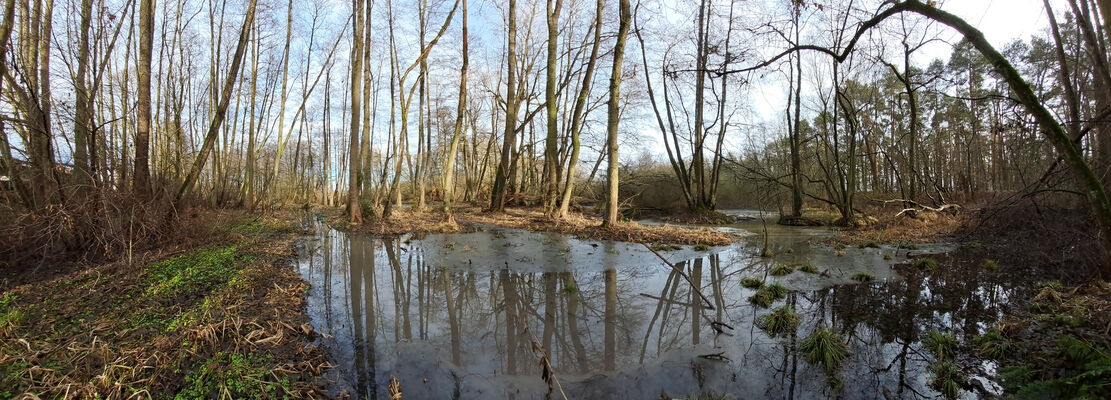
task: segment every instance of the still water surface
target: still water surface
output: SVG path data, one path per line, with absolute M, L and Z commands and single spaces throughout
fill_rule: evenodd
M 333 357 L 339 389 L 359 398 L 388 398 L 388 381 L 396 376 L 406 398 L 543 398 L 549 391 L 541 364 L 553 369 L 552 398 L 606 398 L 652 399 L 708 394 L 742 398 L 934 398 L 925 366 L 931 358 L 918 341 L 931 329 L 953 330 L 965 336 L 982 332 L 1001 316 L 1001 306 L 1015 290 L 1004 282 L 992 282 L 969 269 L 941 278 L 909 271 L 899 275 L 892 265 L 906 261 L 907 251 L 891 247 L 837 250 L 823 243 L 836 234 L 828 230 L 767 225 L 769 243 L 777 255 L 769 259 L 757 256 L 764 240 L 762 223 L 749 222 L 723 228 L 750 235 L 738 243 L 697 252 L 692 246 L 661 253 L 677 268 L 672 268 L 640 244 L 579 240 L 568 236 L 482 226 L 470 233 L 391 237 L 346 234 L 318 222 L 300 250 L 299 270 L 309 283 L 308 310 L 315 328 L 331 337 L 321 341 Z M 754 290 L 740 286 L 743 277 L 758 277 L 785 285 L 791 292 L 770 307 L 791 306 L 802 319 L 795 334 L 770 336 L 755 325 L 756 317 L 771 311 L 748 303 Z M 835 374 L 841 387 L 832 387 L 824 370 L 808 363 L 796 349 L 801 339 L 822 325 L 832 327 L 846 338 L 852 356 Z M 818 267 L 822 274 L 794 273 L 777 278 L 767 273 L 776 264 L 796 265 L 807 261 Z M 860 271 L 876 276 L 877 282 L 860 284 L 849 278 Z M 947 246 L 922 247 L 913 253 L 943 253 Z M 977 397 L 971 387 L 965 397 Z

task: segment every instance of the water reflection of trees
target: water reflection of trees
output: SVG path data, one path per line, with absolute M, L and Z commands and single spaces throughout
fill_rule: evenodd
M 811 292 L 792 292 L 778 303 L 796 311 L 804 319 L 797 332 L 771 339 L 751 325 L 755 316 L 768 311 L 752 307 L 745 299 L 753 292 L 740 286 L 742 276 L 760 274 L 771 265 L 744 255 L 711 255 L 675 264 L 674 270 L 662 265 L 629 266 L 601 271 L 518 272 L 510 268 L 475 270 L 438 267 L 435 260 L 427 260 L 419 244 L 361 236 L 348 237 L 334 232 L 318 242 L 305 266 L 321 309 L 313 314 L 318 327 L 336 337 L 343 369 L 359 392 L 372 397 L 407 356 L 398 351 L 400 343 L 418 341 L 446 360 L 467 372 L 486 376 L 509 374 L 539 376 L 538 349 L 542 349 L 559 375 L 588 375 L 592 372 L 617 370 L 645 363 L 669 351 L 722 343 L 711 322 L 722 321 L 747 331 L 725 345 L 742 348 L 738 365 L 747 373 L 768 374 L 769 391 L 792 399 L 819 390 L 798 375 L 819 373 L 801 363 L 796 349 L 799 339 L 817 326 L 831 326 L 847 338 L 865 367 L 851 373 L 855 385 L 884 385 L 883 379 L 896 379 L 899 396 L 916 376 L 908 362 L 921 333 L 934 327 L 974 332 L 995 320 L 1007 291 L 976 276 L 942 276 L 912 273 L 904 279 L 861 285 L 842 285 Z
M 489 368 L 493 372 L 528 375 L 538 371 L 532 343 L 546 350 L 556 371 L 579 374 L 597 370 L 614 370 L 668 350 L 700 343 L 713 336 L 708 321 L 721 320 L 728 303 L 717 256 L 676 264 L 710 297 L 714 310 L 704 307 L 688 283 L 678 277 L 678 270 L 662 274 L 656 265 L 619 271 L 519 273 L 505 268 L 491 272 L 439 268 L 424 258 L 421 248 L 401 241 L 335 234 L 322 237 L 307 265 L 308 273 L 319 277 L 322 328 L 348 339 L 358 386 L 373 391 L 376 355 L 392 348 L 391 343 L 426 339 L 456 365 Z

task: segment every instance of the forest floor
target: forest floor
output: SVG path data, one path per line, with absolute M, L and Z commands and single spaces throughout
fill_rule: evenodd
M 958 274 L 962 271 L 942 271 L 946 268 L 980 269 L 982 274 L 1005 276 L 1008 281 L 1023 288 L 1008 300 L 1007 310 L 1000 321 L 970 340 L 958 342 L 951 351 L 961 352 L 978 359 L 995 361 L 1006 393 L 1019 398 L 1111 398 L 1111 283 L 1098 274 L 1101 264 L 1098 234 L 1087 210 L 1072 204 L 1047 202 L 993 202 L 991 198 L 977 202 L 964 202 L 958 208 L 940 212 L 925 210 L 900 214 L 902 207 L 873 207 L 867 213 L 876 220 L 865 226 L 847 229 L 837 241 L 846 244 L 886 243 L 914 247 L 913 243 L 949 242 L 960 246 L 946 256 L 965 261 L 941 263 L 940 275 Z M 946 360 L 932 367 L 937 385 L 955 385 L 968 389 L 971 383 Z M 912 266 L 929 265 L 915 261 Z
M 182 218 L 176 235 L 163 246 L 112 262 L 62 268 L 37 280 L 9 281 L 0 294 L 0 399 L 25 398 L 24 393 L 35 394 L 29 398 L 227 398 L 324 397 L 322 375 L 328 367 L 324 351 L 308 343 L 317 336 L 304 313 L 306 285 L 290 262 L 297 227 L 292 216 L 252 217 L 243 212 L 192 211 L 193 215 Z
M 716 231 L 706 227 L 695 228 L 666 225 L 647 225 L 629 221 L 623 221 L 611 227 L 602 227 L 602 220 L 573 212 L 566 220 L 558 220 L 547 217 L 540 208 L 512 207 L 502 212 L 487 212 L 478 207 L 464 205 L 456 208 L 453 213 L 455 223 L 449 222 L 447 216 L 442 210 L 416 211 L 409 209 L 398 210 L 387 220 L 368 219 L 364 224 L 353 226 L 346 222 L 341 212 L 333 211 L 328 213 L 330 222 L 338 227 L 362 233 L 382 235 L 397 235 L 407 233 L 451 233 L 466 230 L 468 225 L 481 224 L 540 232 L 551 232 L 571 235 L 588 240 L 608 240 L 645 243 L 693 245 L 703 244 L 713 246 L 730 244 L 739 239 L 738 235 Z

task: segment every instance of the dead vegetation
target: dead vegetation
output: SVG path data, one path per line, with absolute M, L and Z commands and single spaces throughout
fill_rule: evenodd
M 689 228 L 665 225 L 661 226 L 644 225 L 633 222 L 622 222 L 610 227 L 603 227 L 600 220 L 585 217 L 581 214 L 573 213 L 566 220 L 557 220 L 546 217 L 540 209 L 522 208 L 511 208 L 502 213 L 491 213 L 471 211 L 457 214 L 456 219 L 461 222 L 476 223 L 541 232 L 553 232 L 572 235 L 589 240 L 609 240 L 642 243 L 668 243 L 690 245 L 702 244 L 715 246 L 733 243 L 738 238 L 734 235 L 705 228 Z
M 393 211 L 391 216 L 386 219 L 368 216 L 363 224 L 352 225 L 345 216 L 340 213 L 334 213 L 329 217 L 329 222 L 339 228 L 364 234 L 392 236 L 408 233 L 455 233 L 464 230 L 459 224 L 450 220 L 447 214 L 441 210 L 428 210 L 422 211 L 407 209 L 398 209 Z
M 319 378 L 329 367 L 322 349 L 306 344 L 316 335 L 303 312 L 306 284 L 289 265 L 292 225 L 274 218 L 250 218 L 237 214 L 221 213 L 195 217 L 184 231 L 204 234 L 206 245 L 197 248 L 177 247 L 167 251 L 136 254 L 130 261 L 125 259 L 5 290 L 0 305 L 0 399 L 29 395 L 33 398 L 154 398 L 279 397 L 308 398 L 324 396 Z
M 609 240 L 639 243 L 665 243 L 691 245 L 707 245 L 714 246 L 730 244 L 737 240 L 738 236 L 705 228 L 692 228 L 664 225 L 645 225 L 634 222 L 623 222 L 611 227 L 602 227 L 602 221 L 572 212 L 567 219 L 559 220 L 547 217 L 540 208 L 507 208 L 505 212 L 487 212 L 475 207 L 459 207 L 452 214 L 454 221 L 449 221 L 448 215 L 441 210 L 418 211 L 414 210 L 396 210 L 388 220 L 368 218 L 364 224 L 351 225 L 340 210 L 329 211 L 327 219 L 337 228 L 366 234 L 391 236 L 409 233 L 454 233 L 464 231 L 467 224 L 481 224 L 539 232 L 550 232 L 573 235 L 586 240 Z
M 956 233 L 964 224 L 966 220 L 959 207 L 933 208 L 925 208 L 915 207 L 905 208 L 900 205 L 885 207 L 872 207 L 867 210 L 867 215 L 871 218 L 868 223 L 845 231 L 840 241 L 851 244 L 872 242 L 885 243 L 929 243 L 947 239 Z
M 4 222 L 0 227 L 0 271 L 8 267 L 32 265 L 37 266 L 71 260 L 92 261 L 114 260 L 131 252 L 143 251 L 170 238 L 173 230 L 165 228 L 173 222 L 173 209 L 168 199 L 160 197 L 147 202 L 139 202 L 131 195 L 109 190 L 87 190 L 80 195 L 74 194 L 63 204 L 50 204 L 39 210 L 31 210 L 0 201 L 0 213 Z

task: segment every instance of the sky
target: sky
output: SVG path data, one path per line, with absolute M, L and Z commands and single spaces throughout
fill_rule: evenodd
M 940 8 L 946 11 L 957 15 L 982 31 L 993 46 L 1000 49 L 1017 38 L 1028 42 L 1031 36 L 1039 34 L 1049 27 L 1042 0 L 949 0 L 941 2 Z M 766 122 L 772 119 L 780 118 L 786 99 L 786 85 L 773 81 L 759 83 L 753 86 L 749 95 L 750 104 L 754 110 L 753 115 Z M 912 62 L 919 65 L 925 65 L 934 59 L 947 60 L 952 50 L 952 45 L 961 40 L 961 35 L 950 28 L 942 26 L 938 28 L 940 41 L 935 41 L 916 52 L 912 57 Z M 1050 3 L 1058 14 L 1067 9 L 1067 4 L 1060 0 L 1051 0 Z M 651 147 L 651 152 L 663 154 L 664 150 L 661 143 Z M 735 149 L 744 143 L 733 142 Z M 658 131 L 654 131 L 650 134 L 659 135 Z

